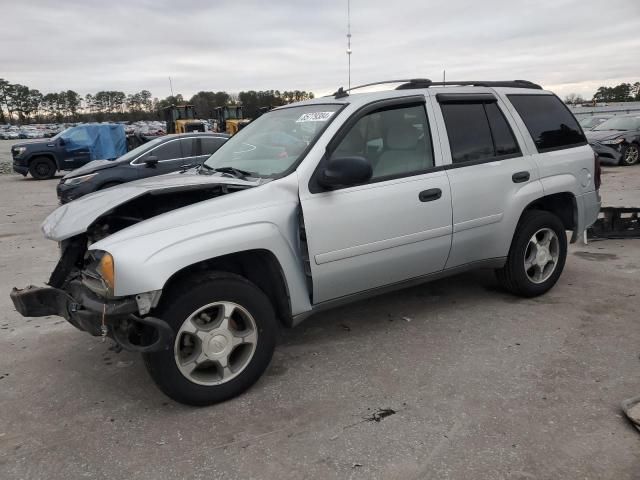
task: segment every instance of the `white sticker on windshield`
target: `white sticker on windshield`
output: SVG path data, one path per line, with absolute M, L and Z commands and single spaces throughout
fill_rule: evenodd
M 312 112 L 306 113 L 301 115 L 296 121 L 296 123 L 309 122 L 323 122 L 328 120 L 332 116 L 334 112 Z

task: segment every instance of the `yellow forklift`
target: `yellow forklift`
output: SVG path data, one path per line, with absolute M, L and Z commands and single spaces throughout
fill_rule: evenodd
M 174 134 L 194 132 L 206 132 L 205 122 L 203 120 L 195 119 L 195 111 L 193 105 L 185 105 L 177 106 L 174 105 L 164 108 L 164 116 L 167 126 L 167 134 Z
M 226 133 L 233 136 L 236 133 L 250 122 L 250 119 L 243 119 L 242 106 L 238 105 L 226 105 L 222 107 L 216 107 L 214 113 L 214 119 L 217 124 L 217 131 Z

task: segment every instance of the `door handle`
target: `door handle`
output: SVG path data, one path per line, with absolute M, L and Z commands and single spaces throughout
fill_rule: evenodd
M 517 172 L 512 175 L 512 181 L 515 183 L 520 183 L 527 182 L 530 178 L 530 173 L 527 171 L 523 171 L 521 172 Z
M 419 193 L 419 200 L 422 202 L 426 202 L 433 201 L 439 199 L 442 195 L 442 191 L 438 188 L 434 188 L 432 189 L 425 190 Z

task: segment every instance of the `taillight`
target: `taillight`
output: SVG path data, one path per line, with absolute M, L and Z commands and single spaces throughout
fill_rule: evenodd
M 601 168 L 600 164 L 599 155 L 598 154 L 594 152 L 594 183 L 596 190 L 600 190 L 599 189 L 601 185 Z

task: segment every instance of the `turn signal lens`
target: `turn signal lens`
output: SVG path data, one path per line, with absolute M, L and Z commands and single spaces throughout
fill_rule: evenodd
M 100 261 L 99 268 L 99 272 L 102 278 L 109 289 L 112 294 L 114 290 L 114 262 L 112 256 L 108 253 L 105 252 Z

